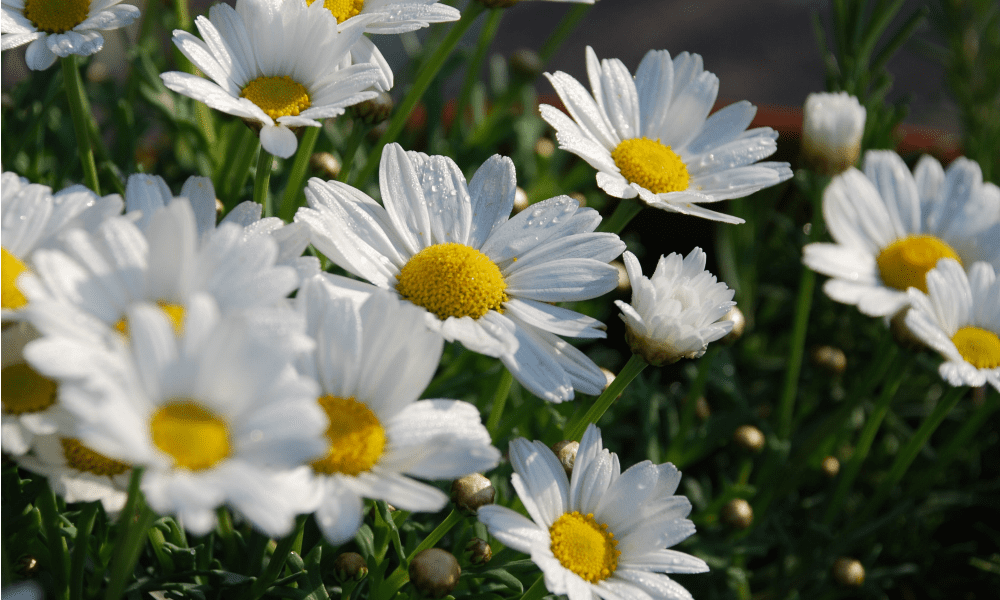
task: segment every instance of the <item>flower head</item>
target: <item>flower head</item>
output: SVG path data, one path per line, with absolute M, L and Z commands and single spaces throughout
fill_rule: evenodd
M 912 174 L 900 157 L 893 151 L 871 151 L 865 154 L 864 172 L 851 168 L 833 179 L 823 195 L 823 214 L 834 243 L 812 243 L 804 248 L 803 261 L 809 268 L 831 277 L 824 285 L 825 293 L 838 302 L 856 305 L 862 313 L 872 316 L 891 316 L 909 304 L 908 288 L 914 287 L 926 293 L 925 275 L 943 258 L 954 259 L 967 266 L 981 260 L 1000 270 L 1000 190 L 995 185 L 983 182 L 979 164 L 964 158 L 955 159 L 946 172 L 935 159 L 925 156 L 920 160 Z
M 734 322 L 722 319 L 735 304 L 732 300 L 734 292 L 705 269 L 706 256 L 700 248 L 696 248 L 683 259 L 676 253 L 661 257 L 651 278 L 644 277 L 635 255 L 625 251 L 624 258 L 632 288 L 632 304 L 616 301 L 622 312 L 620 316 L 627 326 L 627 338 L 633 352 L 640 355 L 649 363 L 657 366 L 674 362 L 682 358 L 697 358 L 704 354 L 709 343 L 722 338 L 731 331 Z
M 993 266 L 982 262 L 973 264 L 968 274 L 957 261 L 945 258 L 940 260 L 936 267 L 927 273 L 927 294 L 915 288 L 909 288 L 911 305 L 904 321 L 912 333 L 945 358 L 939 369 L 940 376 L 953 386 L 981 386 L 988 383 L 1000 392 L 1000 281 Z
M 683 53 L 672 59 L 667 51 L 649 51 L 640 64 L 634 78 L 618 59 L 599 60 L 590 46 L 586 52 L 587 70 L 592 91 L 588 92 L 577 80 L 565 73 L 546 74 L 571 116 L 547 104 L 540 107 L 542 117 L 556 129 L 560 147 L 580 156 L 597 170 L 597 183 L 606 193 L 619 198 L 638 198 L 655 208 L 731 223 L 742 223 L 742 219 L 707 209 L 700 204 L 743 197 L 791 178 L 792 173 L 787 163 L 755 162 L 776 152 L 777 133 L 768 127 L 746 131 L 757 110 L 747 101 L 735 103 L 708 116 L 718 93 L 718 77 L 704 70 L 700 55 Z
M 93 2 L 89 0 L 2 0 L 2 50 L 6 50 L 27 44 L 26 61 L 31 70 L 43 70 L 49 68 L 57 58 L 72 55 L 88 56 L 102 49 L 104 40 L 101 33 L 129 25 L 139 14 L 139 9 L 131 5 L 119 3 L 123 0 L 100 0 Z
M 570 479 L 552 451 L 539 441 L 530 442 L 522 438 L 511 441 L 509 455 L 515 472 L 511 481 L 531 520 L 509 509 L 495 505 L 480 507 L 478 517 L 503 544 L 526 554 L 542 569 L 549 592 L 568 595 L 570 600 L 629 598 L 692 598 L 684 588 L 662 573 L 701 573 L 709 569 L 703 560 L 668 548 L 695 533 L 694 524 L 685 518 L 692 508 L 686 497 L 675 495 L 681 473 L 670 463 L 658 465 L 645 461 L 621 473 L 617 456 L 603 448 L 599 428 L 590 424 L 583 437 Z
M 307 4 L 311 5 L 318 1 L 334 16 L 339 24 L 350 23 L 351 19 L 360 16 L 374 16 L 373 20 L 366 20 L 364 27 L 365 33 L 382 34 L 399 34 L 426 27 L 431 23 L 436 23 L 454 21 L 460 19 L 460 13 L 456 8 L 442 4 L 437 0 L 304 0 Z
M 457 165 L 450 158 L 407 152 L 394 143 L 383 150 L 379 181 L 385 208 L 361 192 L 345 184 L 312 179 L 305 192 L 310 208 L 300 209 L 295 219 L 311 226 L 314 246 L 344 269 L 425 309 L 429 325 L 450 341 L 459 341 L 473 351 L 500 358 L 518 381 L 536 395 L 555 402 L 572 398 L 574 389 L 598 395 L 604 387 L 605 376 L 583 353 L 557 336 L 604 338 L 603 323 L 549 303 L 589 299 L 610 291 L 617 285 L 617 270 L 607 263 L 621 253 L 625 246 L 615 234 L 594 233 L 601 215 L 565 195 L 540 202 L 510 219 L 516 186 L 513 162 L 498 155 L 486 161 L 468 184 Z
M 845 92 L 836 93 L 814 93 L 807 97 L 804 108 L 802 147 L 803 159 L 808 165 L 822 173 L 829 175 L 839 174 L 856 163 L 860 155 L 861 141 L 865 126 L 866 110 L 859 102 L 857 98 Z

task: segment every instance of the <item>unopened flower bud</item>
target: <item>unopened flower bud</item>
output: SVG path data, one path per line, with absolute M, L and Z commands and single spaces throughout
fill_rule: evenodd
M 556 443 L 551 448 L 562 465 L 567 476 L 571 476 L 575 461 L 576 456 L 580 445 L 577 441 L 565 440 Z
M 843 92 L 837 93 L 815 93 L 808 96 L 804 107 L 802 145 L 802 159 L 806 166 L 825 175 L 836 175 L 848 169 L 856 163 L 860 154 L 862 136 L 865 128 L 866 110 L 855 97 Z
M 752 425 L 742 425 L 735 430 L 733 437 L 733 441 L 739 446 L 748 451 L 755 453 L 759 453 L 763 448 L 765 444 L 765 437 L 761 430 Z
M 457 560 L 450 552 L 437 548 L 431 548 L 419 552 L 411 561 L 409 567 L 409 574 L 411 582 L 421 592 L 435 598 L 440 598 L 450 593 L 456 587 L 461 573 L 461 569 Z
M 605 384 L 603 388 L 605 390 L 613 383 L 616 378 L 616 374 L 610 370 L 604 367 L 600 367 L 600 369 L 605 378 Z
M 821 467 L 823 474 L 829 478 L 833 478 L 839 473 L 840 467 L 840 462 L 835 456 L 827 456 L 822 462 Z
M 628 276 L 627 270 L 623 262 L 616 260 L 609 263 L 618 270 L 618 278 L 617 291 L 621 293 L 627 293 L 631 291 L 631 283 Z
M 573 192 L 568 195 L 579 203 L 580 207 L 587 207 L 587 198 L 583 193 L 579 192 Z
M 533 80 L 539 76 L 544 70 L 544 64 L 536 51 L 528 48 L 522 48 L 513 52 L 510 57 L 509 63 L 512 72 L 526 80 Z
M 729 321 L 733 323 L 731 331 L 719 341 L 724 344 L 730 345 L 739 340 L 742 336 L 746 327 L 746 320 L 745 316 L 738 306 L 734 305 L 729 310 L 721 319 L 723 321 Z
M 328 152 L 321 152 L 311 155 L 309 163 L 312 170 L 321 173 L 322 177 L 331 180 L 335 179 L 339 176 L 341 169 L 341 163 L 334 155 Z
M 360 554 L 353 552 L 347 552 L 337 556 L 333 565 L 334 571 L 338 580 L 342 582 L 350 580 L 359 581 L 368 575 L 368 567 L 366 561 Z
M 386 92 L 381 92 L 375 97 L 351 106 L 347 108 L 348 114 L 355 120 L 370 125 L 380 123 L 388 119 L 394 107 L 394 103 L 390 94 Z
M 222 214 L 225 210 L 225 207 L 223 203 L 220 199 L 216 198 L 215 200 L 216 220 L 217 222 L 221 218 Z
M 840 557 L 834 563 L 832 569 L 833 578 L 838 584 L 848 587 L 859 587 L 864 583 L 865 577 L 865 571 L 863 566 L 858 560 L 847 557 Z
M 469 560 L 471 564 L 478 565 L 485 564 L 491 560 L 492 556 L 492 550 L 487 541 L 477 537 L 472 537 L 465 547 L 469 554 Z
M 813 349 L 810 356 L 812 363 L 817 367 L 833 375 L 838 375 L 843 373 L 847 367 L 847 358 L 845 354 L 841 349 L 827 345 L 823 345 Z
M 516 214 L 524 210 L 530 205 L 528 197 L 525 191 L 518 185 L 516 189 L 513 209 L 512 214 Z
M 753 511 L 751 506 L 745 499 L 739 498 L 735 498 L 726 504 L 723 508 L 720 516 L 722 521 L 735 528 L 740 530 L 748 528 L 753 523 Z
M 551 157 L 555 150 L 555 145 L 550 139 L 542 137 L 535 143 L 535 151 L 540 157 L 547 158 Z
M 451 499 L 461 509 L 474 512 L 483 506 L 494 503 L 495 489 L 489 479 L 478 473 L 474 473 L 453 481 L 451 489 Z

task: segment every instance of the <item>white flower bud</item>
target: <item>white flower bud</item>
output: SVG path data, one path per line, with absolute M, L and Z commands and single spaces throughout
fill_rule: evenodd
M 807 166 L 821 173 L 832 176 L 841 173 L 856 163 L 860 153 L 862 136 L 865 128 L 866 110 L 855 97 L 843 92 L 836 93 L 815 93 L 808 96 L 804 105 L 802 148 L 803 160 Z

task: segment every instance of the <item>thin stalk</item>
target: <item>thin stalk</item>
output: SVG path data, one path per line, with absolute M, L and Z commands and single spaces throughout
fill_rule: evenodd
M 71 561 L 69 584 L 69 600 L 80 600 L 84 599 L 83 584 L 85 567 L 87 559 L 90 537 L 100 504 L 99 502 L 91 502 L 83 506 L 80 518 L 76 525 L 77 529 Z
M 269 191 L 269 181 L 274 157 L 261 146 L 258 155 L 257 166 L 254 183 L 253 200 L 262 205 L 264 216 L 269 217 L 273 216 L 273 207 Z
M 590 11 L 592 5 L 584 4 L 576 4 L 569 10 L 550 35 L 539 52 L 542 63 L 546 64 L 564 42 L 570 36 L 584 16 Z
M 816 278 L 815 272 L 807 267 L 803 267 L 797 298 L 789 351 L 782 392 L 779 403 L 779 422 L 778 433 L 781 439 L 788 439 L 791 433 L 795 402 L 803 359 L 806 336 Z
M 219 537 L 222 540 L 226 558 L 226 564 L 235 564 L 238 559 L 238 552 L 234 529 L 231 515 L 227 507 L 221 506 L 216 509 Z
M 295 157 L 283 195 L 281 202 L 279 215 L 284 222 L 291 222 L 294 217 L 303 188 L 303 184 L 308 168 L 309 162 L 322 127 L 307 127 L 299 143 Z
M 117 525 L 122 528 L 118 537 L 111 562 L 110 580 L 105 595 L 105 600 L 117 600 L 121 598 L 126 585 L 133 574 L 134 568 L 147 537 L 146 533 L 152 523 L 155 516 L 146 503 L 139 488 L 142 470 L 135 467 L 130 480 L 128 498 L 126 502 L 127 510 L 123 510 Z
M 668 450 L 667 456 L 668 462 L 681 463 L 684 455 L 683 451 L 689 432 L 694 421 L 698 400 L 704 393 L 710 369 L 719 351 L 720 346 L 716 345 L 710 347 L 704 356 L 699 359 L 697 375 L 687 395 L 687 399 L 682 412 L 678 432 Z
M 263 573 L 254 581 L 249 594 L 251 599 L 256 600 L 264 596 L 268 589 L 277 579 L 283 570 L 289 554 L 297 543 L 301 548 L 301 537 L 306 519 L 305 515 L 296 518 L 296 526 L 294 531 L 282 539 L 277 545 Z
M 607 387 L 581 419 L 567 429 L 563 437 L 568 440 L 579 440 L 589 424 L 596 423 L 612 404 L 623 392 L 627 387 L 649 364 L 639 355 L 633 354 L 627 363 L 617 375 L 612 383 Z
M 67 550 L 60 526 L 60 516 L 56 494 L 49 485 L 36 499 L 36 505 L 42 517 L 45 536 L 48 545 L 52 563 L 52 574 L 55 581 L 56 590 L 59 598 L 68 598 L 66 556 Z
M 241 141 L 237 147 L 231 170 L 222 181 L 225 193 L 223 198 L 227 204 L 235 204 L 249 174 L 251 165 L 255 157 L 255 153 L 259 146 L 258 136 L 248 127 L 244 131 Z
M 369 127 L 365 126 L 359 119 L 352 122 L 351 132 L 348 137 L 342 156 L 342 164 L 337 180 L 346 183 L 351 172 L 352 165 L 360 145 Z
M 502 367 L 499 380 L 497 383 L 496 388 L 491 405 L 491 409 L 487 424 L 487 429 L 490 433 L 491 437 L 495 435 L 510 391 L 513 380 L 513 376 L 506 367 Z
M 411 113 L 464 34 L 475 20 L 486 9 L 480 2 L 472 2 L 457 22 L 453 25 L 444 41 L 436 49 L 421 69 L 416 80 L 394 113 L 387 130 L 369 152 L 366 163 L 354 181 L 356 185 L 364 185 L 378 166 L 383 147 L 397 139 Z
M 452 137 L 457 138 L 461 131 L 465 110 L 468 105 L 474 87 L 479 78 L 480 71 L 497 32 L 504 13 L 504 9 L 492 9 L 489 14 L 480 34 L 475 51 L 472 58 L 469 62 L 464 81 L 456 105 L 455 117 L 452 123 Z
M 92 147 L 90 143 L 88 121 L 93 118 L 86 108 L 86 97 L 78 67 L 76 55 L 71 54 L 61 60 L 64 83 L 68 100 L 80 157 L 84 173 L 85 185 L 96 193 L 100 194 L 97 171 Z
M 629 223 L 646 206 L 637 198 L 633 199 L 621 199 L 612 214 L 608 219 L 604 220 L 598 228 L 599 232 L 607 232 L 619 234 Z

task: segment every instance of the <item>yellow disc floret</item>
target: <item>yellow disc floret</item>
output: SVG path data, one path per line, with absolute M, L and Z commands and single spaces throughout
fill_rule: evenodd
M 23 15 L 32 22 L 38 30 L 53 34 L 60 34 L 72 29 L 87 19 L 90 8 L 90 0 L 25 0 Z
M 175 334 L 179 336 L 183 334 L 184 319 L 186 314 L 183 305 L 175 304 L 162 301 L 158 301 L 157 304 L 166 315 L 174 330 Z M 129 335 L 129 326 L 126 317 L 122 317 L 113 327 L 125 336 Z
M 187 398 L 174 398 L 163 405 L 155 412 L 150 420 L 150 431 L 153 442 L 159 449 L 173 458 L 176 467 L 196 471 L 210 468 L 229 456 L 231 445 L 228 427 L 225 420 L 196 402 Z
M 17 257 L 4 248 L 0 249 L 2 255 L 2 291 L 0 291 L 0 303 L 4 309 L 13 310 L 19 309 L 23 307 L 27 304 L 27 300 L 16 284 L 17 277 L 29 269 Z
M 324 0 L 323 6 L 332 13 L 339 23 L 343 23 L 346 20 L 354 16 L 358 15 L 364 6 L 364 0 Z M 317 0 L 307 0 L 307 5 L 311 5 Z
M 961 356 L 969 363 L 978 369 L 992 369 L 1000 367 L 1000 337 L 995 333 L 978 327 L 968 326 L 959 329 L 952 338 L 952 340 Z
M 78 440 L 74 438 L 59 438 L 67 464 L 71 468 L 101 476 L 112 476 L 124 473 L 131 469 L 130 465 L 107 457 L 85 446 Z
M 396 290 L 401 296 L 433 313 L 441 319 L 470 316 L 478 319 L 491 310 L 501 310 L 503 303 L 507 301 L 506 284 L 498 267 L 491 259 L 477 249 L 457 243 L 445 243 L 428 247 L 413 256 L 400 271 Z
M 43 376 L 25 363 L 16 363 L 2 368 L 0 385 L 2 397 L 3 413 L 15 415 L 40 412 L 56 403 L 56 384 L 51 380 Z
M 940 258 L 951 258 L 961 263 L 959 256 L 947 243 L 932 235 L 911 235 L 893 242 L 881 251 L 876 259 L 882 280 L 887 286 L 904 291 L 910 287 L 916 288 L 926 293 L 926 273 L 935 267 Z
M 629 181 L 657 194 L 684 190 L 688 189 L 690 177 L 685 164 L 671 148 L 662 144 L 657 140 L 641 137 L 623 140 L 612 152 L 611 156 L 622 175 Z
M 338 473 L 354 476 L 371 469 L 382 455 L 386 444 L 386 433 L 376 415 L 364 404 L 354 399 L 328 395 L 319 398 L 318 403 L 328 416 L 329 424 L 326 434 L 330 446 L 325 457 L 312 463 L 314 472 L 328 475 Z
M 587 516 L 576 511 L 564 514 L 555 521 L 549 529 L 551 540 L 551 551 L 565 568 L 575 573 L 585 580 L 595 584 L 608 578 L 615 572 L 620 551 L 616 549 L 618 542 L 606 524 L 599 524 L 589 512 Z
M 275 120 L 283 116 L 296 116 L 311 106 L 311 101 L 307 90 L 304 86 L 287 76 L 261 76 L 249 82 L 242 91 L 240 96 L 248 99 L 260 108 L 269 116 Z

